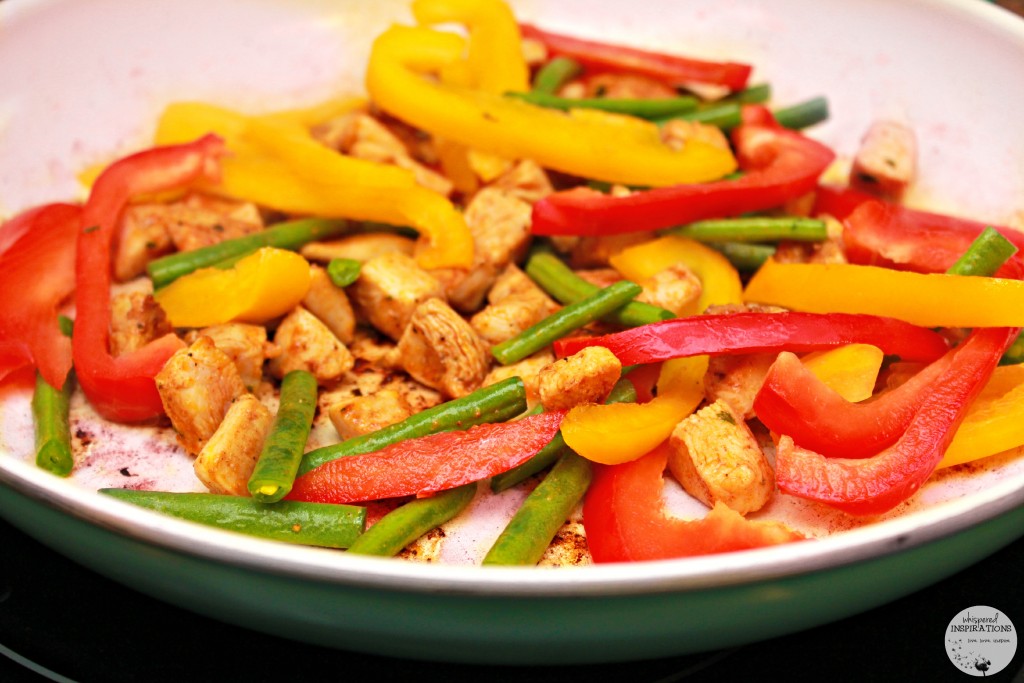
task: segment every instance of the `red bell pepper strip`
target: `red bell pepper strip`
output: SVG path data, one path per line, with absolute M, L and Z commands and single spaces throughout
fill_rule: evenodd
M 619 465 L 594 465 L 594 477 L 584 499 L 583 522 L 592 559 L 597 563 L 656 560 L 737 551 L 802 540 L 802 536 L 779 523 L 749 521 L 723 504 L 716 505 L 703 519 L 685 520 L 670 516 L 663 503 L 663 475 L 668 459 L 668 445 L 664 443 L 645 456 Z
M 696 184 L 683 184 L 636 192 L 625 196 L 612 196 L 590 188 L 580 187 L 550 195 L 533 205 L 532 232 L 542 235 L 606 235 L 655 230 L 715 217 L 731 216 L 780 206 L 815 189 L 820 175 L 834 159 L 834 152 L 827 147 L 797 132 L 771 125 L 740 125 L 733 133 L 739 164 L 744 173 L 740 178 Z
M 844 221 L 858 206 L 865 202 L 879 200 L 876 196 L 857 189 L 824 185 L 820 185 L 815 192 L 815 200 L 810 214 L 815 215 L 827 214 L 840 221 Z
M 466 431 L 445 432 L 402 441 L 371 453 L 344 457 L 329 461 L 297 478 L 287 499 L 338 504 L 370 501 L 412 495 L 421 497 L 483 479 L 508 470 L 526 461 L 552 440 L 559 429 L 565 411 L 551 411 L 511 422 L 477 425 Z
M 51 387 L 61 388 L 72 365 L 71 341 L 60 332 L 57 320 L 58 306 L 68 298 L 74 289 L 75 240 L 79 227 L 80 206 L 59 203 L 46 205 L 23 212 L 4 223 L 0 231 L 0 291 L 5 293 L 3 306 L 0 310 L 0 380 L 22 367 L 34 366 Z
M 183 346 L 183 342 L 171 333 L 133 352 L 115 358 L 110 353 L 108 345 L 110 319 L 111 247 L 120 213 L 130 198 L 184 187 L 199 180 L 217 181 L 219 174 L 219 159 L 224 149 L 222 139 L 209 135 L 191 143 L 154 148 L 131 155 L 112 164 L 97 178 L 82 214 L 76 257 L 76 323 L 72 343 L 74 363 L 79 383 L 93 407 L 104 417 L 118 422 L 137 422 L 163 414 L 163 407 L 153 379 L 173 352 Z
M 956 350 L 952 360 L 938 379 L 930 385 L 921 405 L 896 443 L 876 454 L 863 459 L 827 458 L 819 453 L 796 446 L 791 438 L 782 436 L 777 446 L 776 478 L 780 491 L 819 502 L 855 515 L 875 515 L 888 511 L 915 493 L 941 460 L 973 400 L 983 388 L 1003 353 L 1019 332 L 1019 328 L 982 328 L 974 331 Z
M 544 44 L 551 56 L 563 56 L 575 60 L 591 71 L 599 72 L 603 71 L 626 72 L 647 76 L 673 86 L 683 85 L 694 82 L 721 85 L 735 91 L 745 88 L 753 66 L 742 63 L 707 61 L 578 38 L 549 32 L 528 24 L 521 24 L 520 28 L 523 38 L 535 40 Z
M 624 365 L 655 362 L 688 356 L 741 354 L 787 350 L 797 352 L 827 349 L 854 343 L 878 345 L 887 355 L 895 355 L 907 360 L 933 360 L 943 355 L 948 348 L 944 339 L 935 332 L 896 319 L 865 314 L 782 312 L 777 313 L 741 312 L 730 314 L 707 314 L 667 320 L 597 337 L 578 337 L 559 340 L 554 343 L 555 353 L 561 357 L 571 355 L 588 346 L 602 346 L 609 349 Z

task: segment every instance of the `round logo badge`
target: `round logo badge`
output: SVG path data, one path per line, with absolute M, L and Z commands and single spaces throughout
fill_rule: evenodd
M 988 606 L 975 606 L 963 610 L 952 619 L 946 630 L 946 651 L 952 663 L 965 673 L 975 676 L 987 676 L 1003 670 L 1014 657 L 1017 646 L 1017 633 L 1010 619 L 1000 611 Z

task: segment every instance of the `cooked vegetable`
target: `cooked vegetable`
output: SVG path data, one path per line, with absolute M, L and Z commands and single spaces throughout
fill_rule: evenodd
M 357 538 L 348 549 L 349 553 L 383 556 L 394 556 L 414 540 L 455 517 L 467 507 L 474 497 L 477 487 L 474 482 L 427 497 L 416 499 L 402 505 L 384 516 Z
M 986 227 L 984 231 L 975 239 L 967 250 L 948 270 L 948 274 L 988 277 L 994 276 L 1001 266 L 1018 251 L 1017 247 L 992 227 Z
M 668 230 L 668 234 L 682 236 L 702 242 L 718 243 L 723 242 L 769 242 L 781 240 L 812 241 L 820 241 L 827 238 L 826 224 L 823 220 L 795 216 L 777 217 L 760 216 L 726 219 L 703 220 Z
M 69 373 L 61 389 L 53 388 L 37 371 L 32 402 L 32 413 L 35 429 L 36 465 L 60 476 L 68 476 L 73 468 L 74 460 L 72 452 L 69 422 L 69 410 L 70 398 L 74 388 L 74 373 Z
M 298 470 L 309 434 L 317 402 L 317 382 L 312 374 L 303 370 L 294 370 L 285 375 L 282 381 L 280 395 L 280 405 L 253 472 L 248 483 L 248 489 L 253 498 L 262 503 L 274 503 L 285 497 L 291 489 Z
M 177 493 L 107 488 L 98 492 L 128 503 L 187 520 L 264 538 L 298 544 L 334 548 L 348 548 L 365 528 L 366 507 L 286 501 L 266 505 L 245 497 L 202 493 Z
M 330 259 L 327 268 L 327 273 L 332 282 L 335 286 L 344 288 L 354 283 L 360 274 L 361 268 L 361 262 L 353 259 L 341 258 Z
M 737 270 L 744 272 L 754 272 L 776 253 L 776 247 L 773 245 L 755 244 L 743 242 L 722 242 L 710 244 L 711 248 L 722 253 Z
M 545 93 L 534 91 L 528 92 L 509 92 L 509 96 L 537 106 L 567 111 L 571 109 L 592 109 L 633 116 L 646 119 L 659 119 L 693 112 L 697 109 L 698 101 L 695 97 L 688 96 L 660 99 L 631 99 L 600 97 L 586 98 L 567 98 Z M 696 112 L 690 116 L 697 117 Z
M 619 308 L 642 292 L 640 285 L 627 281 L 621 281 L 611 285 L 588 297 L 566 306 L 513 338 L 492 347 L 491 352 L 498 361 L 506 365 L 519 361 L 549 345 L 557 339 L 590 323 Z
M 821 122 L 827 120 L 829 115 L 827 98 L 817 97 L 808 101 L 775 110 L 773 114 L 778 124 L 788 129 L 799 130 Z
M 533 93 L 554 94 L 567 82 L 579 74 L 582 70 L 582 66 L 573 59 L 565 57 L 556 57 L 546 62 L 535 74 L 532 85 Z

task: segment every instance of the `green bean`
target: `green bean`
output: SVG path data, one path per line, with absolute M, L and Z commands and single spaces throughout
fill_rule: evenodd
M 539 93 L 554 94 L 566 83 L 583 71 L 582 65 L 570 58 L 560 56 L 552 59 L 538 69 L 533 79 L 532 88 L 533 92 Z
M 326 462 L 342 457 L 377 451 L 396 442 L 444 431 L 463 430 L 478 424 L 506 421 L 526 411 L 526 393 L 522 378 L 512 377 L 480 389 L 466 396 L 423 411 L 404 420 L 371 433 L 311 451 L 304 456 L 299 468 L 299 475 L 304 474 Z
M 264 538 L 298 544 L 334 548 L 348 548 L 365 529 L 366 507 L 292 501 L 283 501 L 271 504 L 260 503 L 245 497 L 204 493 L 176 493 L 108 488 L 99 490 L 100 493 L 145 508 L 183 519 Z
M 412 500 L 390 512 L 365 531 L 349 548 L 349 553 L 390 557 L 397 554 L 410 543 L 428 532 L 453 518 L 470 504 L 478 487 L 474 482 L 425 498 Z
M 562 260 L 548 251 L 537 250 L 529 258 L 524 271 L 543 289 L 562 304 L 572 304 L 596 293 L 601 288 L 577 276 Z M 672 312 L 643 302 L 632 301 L 601 319 L 628 327 L 634 327 L 675 317 Z
M 724 100 L 682 115 L 660 117 L 652 119 L 655 123 L 662 124 L 677 118 L 713 125 L 728 131 L 742 123 L 742 106 L 740 102 Z M 786 128 L 799 130 L 826 120 L 829 116 L 827 100 L 821 96 L 810 100 L 787 107 L 774 110 L 773 114 L 778 123 Z
M 361 271 L 361 262 L 355 259 L 341 258 L 330 259 L 326 269 L 328 275 L 335 286 L 343 288 L 349 286 L 357 280 Z
M 69 373 L 62 388 L 58 390 L 46 382 L 37 371 L 31 406 L 34 424 L 36 455 L 36 463 L 39 467 L 59 476 L 68 476 L 73 468 L 73 458 L 69 422 L 69 406 L 74 384 L 73 373 Z
M 673 119 L 683 119 L 715 126 L 729 131 L 741 123 L 741 103 L 726 101 L 704 107 L 695 111 L 675 116 L 669 116 L 655 119 L 656 123 L 662 124 Z
M 492 477 L 490 484 L 492 491 L 496 493 L 512 487 L 539 472 L 549 467 L 561 457 L 570 450 L 559 431 L 552 440 L 532 457 L 523 463 L 511 469 Z M 631 381 L 623 377 L 616 383 L 605 402 L 609 404 L 614 403 L 635 402 L 637 398 L 636 390 Z M 624 369 L 624 375 L 628 372 Z
M 564 454 L 543 480 L 527 497 L 481 562 L 485 565 L 533 565 L 538 562 L 556 534 L 584 495 L 592 479 L 592 467 L 589 461 L 571 451 Z
M 58 324 L 61 334 L 69 338 L 73 336 L 74 320 L 64 315 L 58 315 Z
M 775 110 L 773 113 L 777 122 L 785 128 L 797 130 L 805 128 L 828 119 L 829 115 L 827 99 L 823 97 L 819 97 L 787 107 Z
M 164 287 L 180 277 L 202 267 L 212 267 L 229 259 L 246 255 L 262 247 L 272 247 L 294 250 L 309 242 L 339 235 L 349 231 L 349 222 L 342 220 L 311 218 L 285 222 L 252 234 L 227 240 L 216 244 L 190 251 L 176 253 L 150 262 L 146 267 L 155 288 Z
M 695 97 L 689 96 L 655 99 L 609 98 L 598 97 L 590 98 L 566 98 L 546 93 L 534 91 L 530 92 L 508 92 L 505 96 L 513 97 L 537 106 L 562 110 L 577 109 L 593 109 L 615 113 L 624 114 L 647 119 L 659 119 L 667 117 L 677 117 L 697 110 L 698 101 Z
M 763 265 L 765 261 L 772 257 L 776 251 L 776 247 L 772 245 L 747 243 L 743 242 L 724 242 L 708 244 L 709 246 L 723 254 L 737 270 L 748 272 L 755 271 Z
M 248 489 L 253 498 L 262 503 L 273 503 L 279 501 L 291 491 L 309 435 L 317 404 L 317 381 L 313 374 L 304 370 L 293 370 L 284 376 L 281 386 L 279 407 L 273 423 L 253 472 L 248 482 Z
M 602 289 L 590 296 L 566 306 L 510 339 L 492 347 L 490 352 L 501 364 L 506 365 L 517 362 L 547 346 L 569 333 L 582 327 L 619 308 L 642 292 L 642 287 L 627 280 L 622 280 Z
M 722 100 L 727 101 L 734 101 L 743 104 L 758 104 L 766 102 L 771 98 L 771 88 L 770 84 L 757 84 L 731 94 Z
M 768 242 L 782 240 L 811 241 L 824 241 L 827 237 L 826 223 L 822 220 L 795 216 L 777 217 L 762 217 L 761 216 L 705 220 L 666 230 L 665 233 L 683 236 L 702 242 Z
M 993 276 L 1004 263 L 1018 251 L 1017 247 L 992 227 L 988 226 L 979 235 L 959 259 L 948 269 L 947 273 L 956 275 L 977 276 Z

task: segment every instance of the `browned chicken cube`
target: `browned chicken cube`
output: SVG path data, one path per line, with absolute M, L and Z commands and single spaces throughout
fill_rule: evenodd
M 234 362 L 245 385 L 251 390 L 258 387 L 263 377 L 263 367 L 266 360 L 277 355 L 277 348 L 268 341 L 266 328 L 261 325 L 242 323 L 225 323 L 204 328 L 189 335 L 188 340 L 192 341 L 200 335 L 210 337 L 218 349 L 224 353 Z
M 398 344 L 398 351 L 404 368 L 413 378 L 451 398 L 460 397 L 470 393 L 479 387 L 490 366 L 491 355 L 488 348 L 471 327 L 469 323 L 440 299 L 430 299 L 417 306 Z
M 672 119 L 664 124 L 660 129 L 663 142 L 672 149 L 679 150 L 683 149 L 689 141 L 696 140 L 720 149 L 729 149 L 729 142 L 725 135 L 719 127 L 699 122 L 682 119 Z
M 481 386 L 488 386 L 512 377 L 520 377 L 524 384 L 528 403 L 532 405 L 539 401 L 539 375 L 540 371 L 555 361 L 554 355 L 550 349 L 544 349 L 518 362 L 505 366 L 498 365 L 491 369 L 485 377 Z
M 339 435 L 344 440 L 370 433 L 410 417 L 413 413 L 412 407 L 403 394 L 393 388 L 385 388 L 370 395 L 354 397 L 349 400 L 336 403 L 328 409 L 328 415 Z
M 353 367 L 354 359 L 347 347 L 317 318 L 301 306 L 297 307 L 282 320 L 275 333 L 274 342 L 279 354 L 269 362 L 269 369 L 274 376 L 281 378 L 293 370 L 305 370 L 314 375 L 318 383 L 322 384 L 336 380 Z
M 861 141 L 861 145 L 854 159 L 850 175 L 850 184 L 856 188 L 892 199 L 899 199 L 907 187 L 913 182 L 916 172 L 917 143 L 913 130 L 904 124 L 889 120 L 882 120 L 874 123 Z
M 273 416 L 270 410 L 251 394 L 243 394 L 230 405 L 224 418 L 214 433 L 205 444 L 194 462 L 194 470 L 197 476 L 212 493 L 239 496 L 250 496 L 247 485 L 263 447 L 264 442 L 273 422 Z
M 492 182 L 491 186 L 504 191 L 532 205 L 552 193 L 553 187 L 547 174 L 542 167 L 532 160 L 523 160 L 518 162 L 509 170 L 504 173 Z
M 417 265 L 414 259 L 404 254 L 392 252 L 372 258 L 363 264 L 359 278 L 347 289 L 360 314 L 378 330 L 395 340 L 400 338 L 416 307 L 426 300 L 445 296 L 441 283 L 432 275 Z
M 174 331 L 163 310 L 150 294 L 140 291 L 119 293 L 112 298 L 109 344 L 111 354 L 115 356 L 121 355 L 141 348 L 150 342 Z
M 716 401 L 681 421 L 670 436 L 669 467 L 673 475 L 688 493 L 710 507 L 719 501 L 741 514 L 746 514 L 760 509 L 769 501 L 774 491 L 774 474 L 770 464 L 744 420 L 725 401 Z
M 525 274 L 515 264 L 510 264 L 495 283 L 488 294 L 489 304 L 470 318 L 470 325 L 484 341 L 491 345 L 498 344 L 519 334 L 557 310 L 559 306 Z
M 601 402 L 605 399 L 621 376 L 621 364 L 614 354 L 606 348 L 595 346 L 585 348 L 575 354 L 552 363 L 538 373 L 538 388 L 540 401 L 547 410 L 568 409 L 580 404 Z
M 355 312 L 344 290 L 333 283 L 324 268 L 313 265 L 311 269 L 310 288 L 301 303 L 307 310 L 323 322 L 340 341 L 346 344 L 352 341 L 356 324 Z
M 750 354 L 713 356 L 709 360 L 708 369 L 704 377 L 704 387 L 707 398 L 713 401 L 720 400 L 729 404 L 734 411 L 745 419 L 754 417 L 753 403 L 776 356 L 774 353 L 754 353 Z
M 163 204 L 140 203 L 126 207 L 122 214 L 115 244 L 113 270 L 115 279 L 122 282 L 130 280 L 143 274 L 149 262 L 173 251 L 174 247 L 166 219 L 167 212 Z
M 248 391 L 233 361 L 215 346 L 213 340 L 205 336 L 201 336 L 188 347 L 175 352 L 156 376 L 156 385 L 165 410 L 177 433 L 179 442 L 188 453 L 196 455 L 215 432 L 234 400 Z
M 415 240 L 401 235 L 389 233 L 367 233 L 350 235 L 329 241 L 308 243 L 300 249 L 300 254 L 308 260 L 324 263 L 336 258 L 351 259 L 364 262 L 385 253 L 399 252 L 412 257 L 415 246 Z
M 701 296 L 703 289 L 701 281 L 689 268 L 682 264 L 675 264 L 657 273 L 643 283 L 643 291 L 637 296 L 637 300 L 655 305 L 670 311 L 679 316 L 690 310 Z

